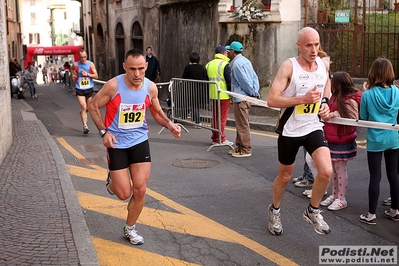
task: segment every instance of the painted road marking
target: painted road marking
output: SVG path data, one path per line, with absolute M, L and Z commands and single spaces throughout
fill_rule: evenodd
M 139 219 L 139 223 L 165 230 L 223 241 L 233 243 L 244 246 L 269 260 L 280 265 L 297 265 L 295 262 L 244 236 L 202 215 L 187 208 L 152 190 L 147 188 L 147 194 L 175 210 L 177 212 L 171 212 L 145 207 L 142 212 Z M 124 220 L 126 217 L 126 202 L 118 200 L 77 191 L 80 207 L 93 211 L 120 218 Z M 96 180 L 103 180 L 106 175 L 106 169 L 91 163 L 82 155 L 71 146 L 62 138 L 57 138 L 60 144 L 73 155 L 83 162 L 87 162 L 87 165 L 95 169 L 89 169 L 82 167 L 67 165 L 69 173 L 73 175 Z
M 94 245 L 100 262 L 102 266 L 111 265 L 125 266 L 138 265 L 151 265 L 174 266 L 196 266 L 200 264 L 190 263 L 186 261 L 179 260 L 171 257 L 165 256 L 139 249 L 109 241 L 95 237 L 91 237 Z

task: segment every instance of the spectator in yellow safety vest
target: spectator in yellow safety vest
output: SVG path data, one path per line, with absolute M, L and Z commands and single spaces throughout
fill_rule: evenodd
M 212 128 L 219 129 L 221 133 L 219 139 L 219 132 L 215 131 L 212 131 L 211 139 L 213 144 L 219 143 L 229 145 L 233 145 L 233 142 L 228 141 L 226 138 L 225 129 L 227 121 L 230 105 L 230 98 L 231 98 L 228 94 L 221 92 L 220 95 L 220 116 L 219 118 L 218 102 L 218 89 L 216 84 L 210 84 L 209 89 L 209 93 L 212 106 Z M 219 89 L 222 91 L 231 91 L 231 69 L 229 64 L 228 51 L 225 46 L 220 45 L 216 47 L 215 52 L 214 59 L 207 63 L 205 67 L 206 68 L 209 80 L 210 81 L 219 83 Z M 219 127 L 219 120 L 220 118 L 220 130 Z

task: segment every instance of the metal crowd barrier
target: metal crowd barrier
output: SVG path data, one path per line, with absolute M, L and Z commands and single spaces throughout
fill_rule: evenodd
M 220 91 L 218 82 L 195 80 L 176 78 L 172 78 L 170 82 L 155 83 L 158 88 L 160 101 L 164 98 L 168 105 L 169 109 L 167 109 L 166 113 L 169 118 L 187 132 L 189 132 L 186 126 L 189 125 L 198 128 L 206 129 L 218 132 L 219 136 L 219 143 L 212 144 L 208 149 L 208 151 L 214 147 L 224 146 L 228 146 L 233 149 L 232 145 L 221 143 L 221 132 L 219 129 L 221 128 L 220 109 Z M 216 86 L 218 90 L 218 98 L 216 104 L 217 110 L 213 110 L 215 105 L 209 98 L 209 85 L 212 84 Z M 95 86 L 94 91 L 98 92 L 105 83 L 105 81 L 94 79 Z M 212 116 L 213 111 L 217 112 L 218 116 L 217 121 L 212 121 L 213 117 Z M 157 133 L 160 134 L 166 128 L 163 128 Z M 167 92 L 165 91 L 166 87 L 169 88 Z
M 186 79 L 176 78 L 172 78 L 169 85 L 171 114 L 170 119 L 178 124 L 181 128 L 187 132 L 189 132 L 185 125 L 190 125 L 196 128 L 202 128 L 218 132 L 219 136 L 219 143 L 213 144 L 208 148 L 208 151 L 214 147 L 221 146 L 228 146 L 233 149 L 232 145 L 221 143 L 221 132 L 219 129 L 221 128 L 220 109 L 220 91 L 218 82 Z M 214 110 L 213 104 L 209 97 L 209 85 L 211 84 L 215 85 L 218 89 L 217 110 Z M 218 121 L 213 121 L 212 113 L 216 111 L 218 115 Z M 158 134 L 162 132 L 164 128 L 162 128 Z

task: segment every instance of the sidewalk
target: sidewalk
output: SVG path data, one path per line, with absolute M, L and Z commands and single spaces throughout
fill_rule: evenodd
M 3 163 L 0 167 L 0 215 L 1 219 L 0 232 L 0 265 L 100 265 L 80 206 L 63 158 L 57 145 L 47 131 L 42 122 L 38 120 L 31 107 L 23 100 L 11 99 L 12 108 L 13 130 L 14 141 Z

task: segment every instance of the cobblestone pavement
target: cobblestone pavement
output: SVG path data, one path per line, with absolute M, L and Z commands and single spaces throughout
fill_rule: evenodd
M 12 99 L 13 143 L 0 169 L 0 265 L 99 265 L 89 232 L 63 159 L 56 144 L 43 125 L 30 110 L 33 109 L 23 100 Z

